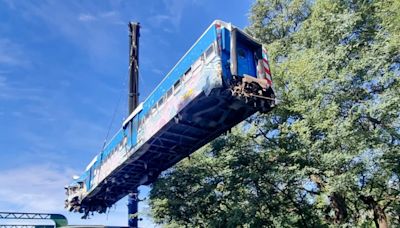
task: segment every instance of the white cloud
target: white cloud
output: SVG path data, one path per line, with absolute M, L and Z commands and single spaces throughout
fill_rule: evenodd
M 168 15 L 158 14 L 160 15 L 156 15 L 152 17 L 151 18 L 151 22 L 154 24 L 159 25 L 163 22 L 165 21 L 172 20 L 173 18 L 172 16 Z
M 0 71 L 0 101 L 3 100 L 21 100 L 33 102 L 43 102 L 46 98 L 41 95 L 42 90 L 41 88 L 37 88 L 21 83 L 11 82 L 8 78 L 12 75 L 8 72 L 4 71 Z
M 109 11 L 101 13 L 100 12 L 100 17 L 107 18 L 117 17 L 118 15 L 119 14 L 115 11 Z
M 4 3 L 11 9 L 15 9 L 16 8 L 13 0 L 3 0 Z
M 188 2 L 187 1 L 179 0 L 164 0 L 163 3 L 165 7 L 166 11 L 166 13 L 162 14 L 157 14 L 150 17 L 149 18 L 149 23 L 154 25 L 156 27 L 168 26 L 172 26 L 175 30 L 178 30 L 182 19 L 182 14 L 183 16 L 185 6 Z M 164 32 L 165 31 L 171 32 L 170 28 L 169 30 L 164 28 Z
M 151 70 L 154 74 L 161 75 L 163 76 L 164 72 L 161 70 L 156 68 L 152 68 Z
M 51 35 L 62 36 L 82 49 L 87 53 L 97 68 L 99 64 L 99 60 L 105 62 L 113 56 L 115 52 L 115 48 L 119 46 L 118 40 L 115 38 L 115 34 L 108 32 L 116 26 L 122 26 L 120 15 L 117 11 L 111 10 L 105 11 L 101 9 L 101 4 L 93 2 L 87 2 L 83 3 L 79 2 L 61 1 L 57 2 L 51 1 L 32 2 L 28 1 L 18 1 L 8 5 L 9 9 L 22 18 L 30 25 L 39 25 L 47 29 Z
M 0 91 L 6 88 L 7 86 L 6 82 L 6 78 L 3 74 L 2 76 L 2 72 L 0 72 Z
M 12 75 L 12 72 L 0 71 L 0 102 L 4 101 L 9 102 L 24 101 L 24 104 L 27 105 L 31 104 L 33 101 L 35 105 L 40 104 L 44 104 L 48 97 L 43 96 L 43 88 L 39 87 L 33 87 L 32 85 L 28 85 L 27 83 L 12 81 L 10 79 Z
M 20 167 L 4 170 L 0 170 L 0 183 L 2 184 L 0 190 L 0 210 L 5 211 L 37 212 L 50 213 L 61 213 L 68 217 L 69 224 L 106 225 L 117 225 L 124 226 L 127 222 L 127 210 L 126 206 L 127 198 L 125 197 L 114 206 L 110 210 L 107 214 L 96 214 L 91 216 L 89 220 L 81 220 L 80 218 L 82 215 L 78 213 L 68 213 L 64 208 L 65 193 L 63 187 L 71 181 L 71 176 L 79 173 L 70 168 L 63 168 L 50 164 L 44 164 L 42 165 L 35 165 Z M 140 216 L 144 220 L 139 222 L 140 227 L 159 227 L 153 223 L 150 214 L 150 210 L 147 200 L 139 203 L 139 210 Z M 142 186 L 140 189 L 146 194 L 140 196 L 141 199 L 147 196 L 149 188 Z M 33 221 L 37 224 L 44 224 L 44 221 Z M 21 222 L 17 220 L 10 223 L 17 224 Z
M 78 18 L 78 20 L 86 22 L 91 21 L 93 21 L 97 19 L 96 17 L 90 14 L 80 14 Z
M 66 168 L 62 168 L 52 165 L 47 164 L 45 165 L 34 165 L 21 167 L 5 170 L 0 170 L 0 183 L 2 183 L 2 187 L 0 189 L 0 209 L 8 211 L 12 210 L 17 211 L 36 211 L 57 212 L 62 211 L 65 194 L 64 195 L 63 187 L 70 182 L 70 178 L 74 172 L 72 169 Z
M 118 202 L 107 214 L 96 214 L 89 220 L 80 220 L 81 215 L 76 213 L 68 213 L 64 208 L 65 193 L 63 187 L 71 181 L 71 176 L 79 173 L 70 168 L 62 168 L 58 166 L 50 164 L 45 164 L 41 165 L 35 165 L 20 167 L 4 170 L 0 170 L 0 183 L 2 183 L 0 190 L 0 210 L 5 211 L 40 212 L 49 213 L 60 213 L 67 216 L 70 224 L 91 224 L 126 225 L 127 221 L 127 210 L 126 206 L 127 198 L 125 197 Z M 139 203 L 139 209 L 140 217 L 144 219 L 140 223 L 140 227 L 158 227 L 153 222 L 150 215 L 148 200 Z M 144 196 L 141 192 L 141 199 L 147 196 L 149 188 L 142 186 L 140 191 L 144 191 Z M 17 222 L 13 222 L 15 225 Z
M 113 11 L 109 11 L 97 13 L 83 13 L 79 14 L 78 19 L 80 21 L 84 22 L 88 22 L 101 21 L 102 23 L 117 24 L 125 24 L 120 18 L 120 16 L 118 12 L 111 10 Z
M 29 63 L 28 62 L 24 56 L 23 48 L 19 45 L 6 38 L 0 38 L 0 65 L 15 66 L 25 66 Z
M 178 0 L 164 0 L 164 4 L 166 5 L 167 9 L 170 14 L 172 23 L 175 27 L 179 27 L 182 17 L 182 16 L 186 1 Z

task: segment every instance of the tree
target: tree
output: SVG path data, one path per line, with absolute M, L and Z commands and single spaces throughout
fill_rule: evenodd
M 366 226 L 384 227 L 400 225 L 400 92 L 400 2 L 395 0 L 383 1 L 335 1 L 331 0 L 309 1 L 290 0 L 274 1 L 259 1 L 253 4 L 248 32 L 266 44 L 269 50 L 276 92 L 280 101 L 276 108 L 268 114 L 254 116 L 228 134 L 217 139 L 163 175 L 154 185 L 150 197 L 155 219 L 161 223 L 174 223 L 178 226 L 247 227 L 276 226 L 285 227 Z

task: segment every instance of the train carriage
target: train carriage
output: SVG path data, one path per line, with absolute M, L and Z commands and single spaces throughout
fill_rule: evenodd
M 229 23 L 216 20 L 210 26 L 173 68 L 156 88 L 129 116 L 124 122 L 121 128 L 99 154 L 88 165 L 84 173 L 70 185 L 66 187 L 67 193 L 66 208 L 72 211 L 87 213 L 91 211 L 104 212 L 111 206 L 138 186 L 152 183 L 161 172 L 172 166 L 221 134 L 248 117 L 258 111 L 267 112 L 274 106 L 274 93 L 272 89 L 272 80 L 266 53 L 261 44 L 239 29 Z

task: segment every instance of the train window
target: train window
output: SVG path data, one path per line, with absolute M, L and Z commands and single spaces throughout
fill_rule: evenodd
M 245 53 L 244 49 L 240 48 L 237 49 L 238 55 L 239 57 L 244 58 L 246 57 L 246 53 Z
M 174 87 L 175 92 L 176 91 L 180 85 L 181 83 L 181 79 L 179 79 L 176 83 L 175 81 Z
M 171 96 L 173 89 L 171 88 L 167 91 L 166 95 L 166 99 L 167 99 Z
M 208 56 L 209 58 L 212 53 L 213 53 L 214 49 L 212 44 L 206 51 L 205 53 L 205 57 L 207 60 Z
M 187 80 L 190 78 L 191 74 L 191 67 L 189 67 L 189 69 L 185 72 L 183 77 L 185 82 Z
M 202 57 L 200 57 L 200 58 L 196 60 L 196 61 L 192 66 L 191 68 L 193 69 L 192 71 L 192 75 L 196 75 L 199 71 L 200 70 L 203 63 L 202 61 Z
M 160 106 L 162 105 L 164 101 L 164 97 L 161 97 L 161 98 L 158 103 L 158 107 L 162 107 Z
M 185 73 L 185 75 L 189 74 L 191 70 L 191 67 L 189 67 L 189 68 Z

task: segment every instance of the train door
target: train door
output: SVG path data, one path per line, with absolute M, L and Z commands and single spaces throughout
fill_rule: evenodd
M 232 75 L 241 76 L 242 78 L 245 74 L 249 76 L 257 78 L 257 67 L 256 52 L 260 49 L 261 51 L 261 46 L 251 38 L 246 35 L 235 28 L 233 28 L 231 32 L 231 43 L 230 47 L 231 51 L 231 71 Z
M 237 72 L 239 76 L 244 76 L 244 74 L 246 74 L 250 76 L 257 77 L 255 60 L 253 50 L 249 48 L 249 46 L 239 40 L 238 39 L 236 52 L 237 54 Z

